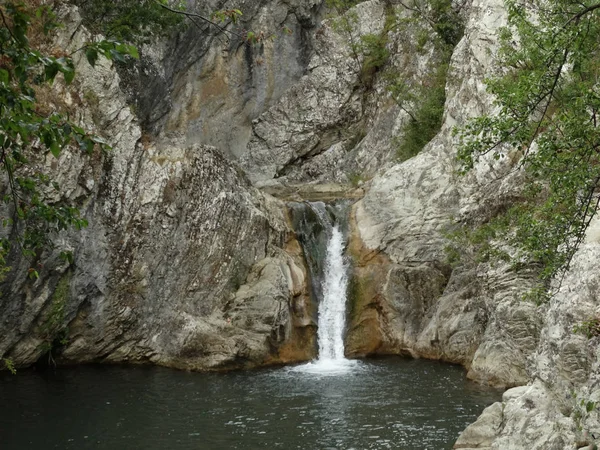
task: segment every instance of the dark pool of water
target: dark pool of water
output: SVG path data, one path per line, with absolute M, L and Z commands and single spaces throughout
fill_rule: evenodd
M 361 362 L 351 373 L 333 376 L 293 372 L 286 368 L 218 374 L 191 373 L 151 367 L 80 367 L 39 373 L 23 371 L 14 376 L 3 373 L 0 377 L 0 448 L 4 450 L 45 449 L 166 449 L 258 449 L 262 448 L 301 449 L 450 449 L 462 429 L 476 418 L 484 407 L 499 399 L 501 392 L 484 388 L 466 380 L 462 368 L 428 361 L 396 358 Z

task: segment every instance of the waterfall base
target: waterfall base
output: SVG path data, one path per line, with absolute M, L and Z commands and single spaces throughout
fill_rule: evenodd
M 296 372 L 320 375 L 338 375 L 361 370 L 361 362 L 357 360 L 341 359 L 319 359 L 305 364 L 288 368 L 289 372 Z

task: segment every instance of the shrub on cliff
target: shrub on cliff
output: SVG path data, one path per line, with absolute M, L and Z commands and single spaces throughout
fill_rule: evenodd
M 563 275 L 584 238 L 589 224 L 599 209 L 600 167 L 600 39 L 600 4 L 595 0 L 574 1 L 542 0 L 527 1 L 506 0 L 510 24 L 500 32 L 501 48 L 500 52 L 501 74 L 487 81 L 488 91 L 494 95 L 498 113 L 476 118 L 460 130 L 461 146 L 459 157 L 464 171 L 470 170 L 481 156 L 490 155 L 497 159 L 506 157 L 510 151 L 521 156 L 517 168 L 524 170 L 527 182 L 520 201 L 486 226 L 496 228 L 495 237 L 501 237 L 515 249 L 515 267 L 540 265 L 540 278 L 545 284 L 554 277 Z
M 60 190 L 55 181 L 34 162 L 50 152 L 57 159 L 65 147 L 72 146 L 90 154 L 97 147 L 108 149 L 108 143 L 71 119 L 68 111 L 51 110 L 44 104 L 43 97 L 52 91 L 52 86 L 57 78 L 68 87 L 75 77 L 75 65 L 67 49 L 57 48 L 52 40 L 53 32 L 61 26 L 52 8 L 61 5 L 60 1 L 45 4 L 40 0 L 22 2 L 10 1 L 0 4 L 0 164 L 3 180 L 0 193 L 5 204 L 5 217 L 1 217 L 3 227 L 12 226 L 12 234 L 0 240 L 0 282 L 7 269 L 5 260 L 11 247 L 28 257 L 32 266 L 29 270 L 30 277 L 38 277 L 34 264 L 44 248 L 52 247 L 55 234 L 72 227 L 79 229 L 88 225 L 75 207 L 65 202 L 47 200 L 49 190 Z M 161 36 L 168 32 L 185 17 L 206 21 L 220 31 L 226 30 L 218 22 L 235 22 L 242 13 L 236 9 L 217 11 L 212 19 L 198 14 L 185 12 L 166 0 L 72 0 L 82 7 L 91 31 L 103 33 L 103 37 L 92 41 L 74 52 L 83 52 L 91 66 L 95 65 L 99 57 L 121 62 L 139 56 L 135 44 L 145 43 L 151 36 Z M 70 261 L 72 254 L 65 252 L 60 255 Z
M 138 44 L 148 43 L 153 39 L 170 34 L 182 21 L 184 17 L 165 10 L 162 3 L 155 0 L 72 0 L 81 10 L 86 27 L 94 33 L 102 34 L 109 39 Z M 176 9 L 182 10 L 184 5 L 178 3 L 171 6 Z
M 55 50 L 51 53 L 43 51 L 46 36 L 59 25 L 51 9 L 47 6 L 30 6 L 10 2 L 0 6 L 0 17 L 3 25 L 0 29 L 0 160 L 5 182 L 1 193 L 10 215 L 2 218 L 3 226 L 13 225 L 13 243 L 27 256 L 33 259 L 38 255 L 39 250 L 51 244 L 50 235 L 70 227 L 80 228 L 87 225 L 86 219 L 81 218 L 77 209 L 61 202 L 48 203 L 42 193 L 42 189 L 59 189 L 55 182 L 41 170 L 31 163 L 32 158 L 48 152 L 57 158 L 66 146 L 74 145 L 86 152 L 91 152 L 97 144 L 107 149 L 106 142 L 69 119 L 68 115 L 55 111 L 48 111 L 37 99 L 45 85 L 52 84 L 59 74 L 66 85 L 70 84 L 75 77 L 75 69 L 72 59 L 62 50 Z M 113 41 L 101 41 L 87 45 L 86 55 L 101 54 L 109 58 L 126 55 L 135 55 L 135 48 Z M 0 241 L 0 254 L 5 255 L 11 244 L 7 237 Z M 35 277 L 37 273 L 32 267 L 30 274 Z

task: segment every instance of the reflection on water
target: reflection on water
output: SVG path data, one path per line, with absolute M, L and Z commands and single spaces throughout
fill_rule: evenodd
M 500 393 L 468 382 L 460 368 L 433 362 L 395 359 L 354 362 L 351 370 L 336 374 L 289 368 L 220 374 L 189 373 L 157 368 L 135 367 L 81 367 L 45 373 L 21 372 L 16 376 L 0 375 L 0 446 L 3 450 L 24 449 L 245 449 L 273 448 L 290 449 L 449 449 L 462 429 L 476 418 L 483 408 L 500 398 Z

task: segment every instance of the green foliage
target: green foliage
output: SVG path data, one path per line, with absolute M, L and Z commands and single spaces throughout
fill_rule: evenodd
M 380 35 L 368 34 L 357 37 L 355 31 L 358 26 L 358 14 L 350 9 L 361 1 L 349 0 L 327 0 L 325 4 L 335 12 L 335 16 L 331 17 L 332 28 L 338 33 L 343 35 L 348 39 L 348 43 L 351 51 L 350 55 L 354 60 L 356 64 L 356 72 L 363 87 L 368 88 L 371 86 L 375 72 L 385 65 L 390 56 L 387 47 L 389 29 L 388 23 Z
M 457 9 L 454 8 L 451 0 L 414 0 L 403 4 L 408 10 L 412 11 L 413 17 L 406 19 L 407 22 L 419 25 L 424 22 L 428 24 L 427 34 L 431 31 L 435 34 L 438 41 L 437 46 L 446 48 L 451 51 L 458 43 L 462 37 L 464 32 L 464 23 Z M 418 46 L 424 45 L 424 41 L 429 39 L 422 35 L 424 28 L 418 27 L 417 35 L 417 40 L 421 41 Z
M 390 32 L 411 25 L 416 31 L 418 38 L 417 46 L 422 50 L 428 42 L 432 42 L 441 60 L 432 65 L 430 74 L 417 83 L 408 76 L 402 76 L 388 72 L 386 76 L 388 89 L 395 101 L 409 114 L 410 118 L 397 142 L 397 158 L 403 161 L 417 154 L 439 131 L 441 127 L 445 100 L 445 86 L 449 62 L 453 48 L 462 36 L 464 27 L 459 15 L 453 8 L 450 0 L 429 0 L 417 1 L 407 8 L 413 11 L 413 17 L 398 20 L 394 8 L 389 5 L 386 11 L 386 22 L 382 33 L 364 35 L 357 39 L 353 33 L 358 24 L 357 14 L 349 8 L 360 2 L 348 0 L 328 0 L 327 5 L 338 13 L 332 22 L 334 30 L 347 36 L 351 50 L 351 55 L 356 62 L 358 75 L 362 86 L 367 89 L 372 86 L 375 73 L 384 67 L 389 58 L 388 37 Z
M 352 172 L 346 175 L 348 180 L 353 187 L 359 187 L 365 180 L 364 176 L 358 172 Z
M 65 316 L 65 308 L 68 300 L 70 287 L 70 275 L 66 274 L 60 279 L 55 288 L 51 301 L 51 310 L 42 328 L 48 337 L 56 334 L 56 332 L 62 328 Z
M 356 72 L 360 75 L 361 70 L 360 53 L 361 44 L 359 40 L 358 43 L 353 33 L 358 24 L 358 16 L 355 11 L 350 11 L 350 9 L 358 3 L 360 3 L 354 0 L 326 0 L 327 7 L 335 11 L 335 16 L 331 16 L 331 24 L 334 31 L 345 36 L 348 40 L 351 51 L 350 55 L 356 63 Z
M 449 48 L 454 48 L 458 43 L 462 37 L 464 32 L 464 23 L 457 10 L 453 8 L 452 0 L 428 0 L 426 7 L 421 6 L 419 9 L 422 15 L 425 15 L 434 30 L 444 44 Z
M 59 281 L 56 286 L 51 300 L 49 312 L 40 328 L 40 334 L 42 341 L 39 348 L 44 353 L 48 353 L 49 362 L 53 361 L 52 351 L 67 344 L 68 329 L 65 324 L 66 312 L 70 289 L 70 273 L 66 273 Z
M 498 114 L 477 117 L 458 131 L 461 142 L 459 157 L 463 172 L 470 170 L 481 156 L 490 155 L 496 159 L 505 158 L 509 153 L 522 155 L 520 167 L 524 169 L 527 181 L 518 210 L 508 218 L 510 233 L 504 237 L 516 250 L 515 258 L 521 266 L 539 265 L 542 283 L 565 272 L 575 252 L 583 240 L 587 227 L 598 209 L 600 174 L 599 154 L 600 144 L 599 114 L 600 108 L 600 40 L 600 5 L 589 2 L 535 0 L 526 4 L 513 0 L 507 0 L 509 26 L 501 31 L 500 66 L 504 68 L 502 74 L 487 81 L 487 90 L 494 95 Z
M 5 280 L 6 273 L 10 271 L 10 267 L 6 267 L 6 259 L 8 252 L 9 249 L 5 247 L 5 241 L 0 241 L 0 283 Z M 0 295 L 1 297 L 1 293 L 0 291 Z
M 595 410 L 597 405 L 595 401 L 590 400 L 587 398 L 582 398 L 578 400 L 576 394 L 572 392 L 572 396 L 575 402 L 575 406 L 573 410 L 572 416 L 577 427 L 578 431 L 583 431 L 586 420 L 589 418 L 591 412 Z
M 163 8 L 160 4 L 168 4 L 166 0 L 72 0 L 76 5 L 80 7 L 86 27 L 94 33 L 102 34 L 109 40 L 133 43 L 137 45 L 147 43 L 156 38 L 169 35 L 177 26 L 181 25 L 184 17 L 170 12 Z M 234 19 L 238 17 L 237 10 L 227 10 L 219 13 Z M 176 5 L 170 5 L 173 9 L 183 10 L 185 6 L 184 1 Z
M 11 210 L 13 216 L 2 218 L 3 226 L 13 226 L 17 230 L 16 241 L 25 256 L 34 258 L 41 249 L 52 245 L 51 236 L 70 227 L 78 229 L 87 226 L 87 221 L 80 217 L 78 209 L 66 204 L 45 202 L 43 191 L 51 189 L 58 190 L 59 186 L 47 175 L 36 168 L 33 162 L 48 152 L 57 159 L 66 147 L 75 146 L 90 154 L 97 145 L 104 149 L 110 148 L 103 139 L 87 132 L 63 114 L 56 111 L 46 112 L 37 99 L 38 93 L 49 90 L 60 73 L 65 84 L 69 85 L 74 79 L 75 69 L 72 59 L 64 54 L 59 56 L 45 54 L 31 43 L 30 34 L 38 39 L 41 30 L 45 35 L 59 26 L 51 9 L 45 5 L 34 9 L 8 1 L 0 6 L 0 14 L 3 25 L 0 29 L 0 160 L 8 184 L 0 195 Z M 92 66 L 100 54 L 110 59 L 122 59 L 127 55 L 136 57 L 137 53 L 133 47 L 114 41 L 102 41 L 88 44 L 84 49 Z M 0 273 L 5 271 L 4 257 L 11 246 L 7 238 L 0 241 Z M 37 270 L 29 269 L 29 276 L 37 279 Z
M 216 11 L 211 15 L 212 20 L 219 22 L 225 22 L 229 20 L 235 25 L 243 14 L 239 9 L 229 9 L 227 10 L 222 10 Z
M 8 358 L 3 358 L 2 361 L 4 365 L 4 366 L 11 374 L 16 375 L 17 372 L 13 362 L 12 359 Z
M 541 283 L 532 288 L 528 291 L 523 294 L 522 300 L 532 302 L 539 306 L 547 302 L 550 298 L 548 290 L 547 284 Z
M 326 4 L 328 8 L 334 9 L 339 15 L 345 13 L 350 9 L 365 0 L 326 0 Z
M 417 52 L 422 55 L 425 51 L 426 44 L 430 42 L 430 34 L 428 30 L 423 28 L 422 28 L 417 31 L 415 35 L 416 39 L 416 44 Z
M 396 27 L 400 29 L 405 28 L 409 30 L 411 35 L 416 37 L 416 49 L 418 53 L 424 53 L 427 44 L 431 44 L 437 57 L 437 61 L 431 65 L 428 75 L 418 80 L 412 79 L 410 74 L 401 76 L 388 75 L 389 80 L 387 88 L 395 101 L 409 116 L 408 122 L 403 129 L 401 135 L 395 139 L 397 149 L 396 156 L 399 161 L 404 161 L 418 154 L 424 147 L 441 129 L 445 100 L 445 87 L 449 64 L 453 49 L 462 36 L 464 28 L 461 18 L 453 8 L 450 0 L 424 0 L 413 2 L 412 6 L 405 6 L 413 12 L 412 16 L 398 21 Z
M 137 49 L 134 45 L 124 44 L 120 42 L 112 40 L 103 40 L 98 42 L 88 44 L 85 48 L 85 55 L 90 65 L 94 67 L 100 55 L 109 60 L 113 60 L 119 62 L 125 62 L 128 55 L 136 59 L 140 57 L 139 56 Z
M 573 332 L 578 333 L 585 335 L 589 339 L 594 338 L 592 337 L 600 336 L 600 319 L 596 317 L 595 318 L 591 318 L 582 322 L 574 327 Z
M 371 86 L 373 74 L 385 65 L 389 58 L 390 54 L 387 48 L 388 38 L 388 34 L 385 29 L 384 32 L 378 35 L 374 34 L 367 34 L 360 37 L 360 41 L 357 43 L 355 51 L 363 56 L 363 60 L 360 72 L 360 78 L 364 84 Z
M 448 63 L 443 63 L 436 69 L 434 73 L 421 82 L 415 91 L 408 93 L 401 93 L 398 83 L 389 87 L 398 104 L 406 104 L 410 98 L 415 106 L 409 113 L 410 117 L 408 122 L 403 129 L 402 137 L 397 140 L 397 147 L 396 156 L 399 161 L 404 161 L 418 154 L 424 147 L 441 129 L 444 107 L 446 97 L 445 92 L 446 78 Z
M 493 244 L 505 230 L 505 223 L 498 220 L 493 220 L 488 223 L 478 227 L 473 228 L 465 226 L 459 226 L 454 230 L 446 233 L 445 236 L 448 240 L 448 244 L 445 248 L 447 262 L 454 267 L 459 264 L 477 264 L 487 262 L 492 262 L 496 259 L 507 261 L 509 257 L 507 253 L 496 247 Z

